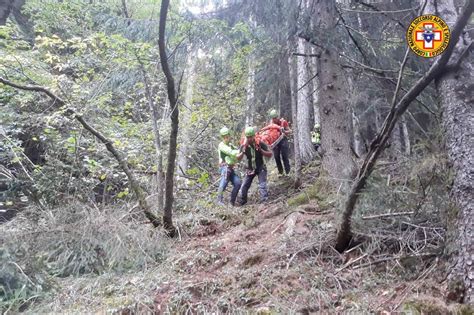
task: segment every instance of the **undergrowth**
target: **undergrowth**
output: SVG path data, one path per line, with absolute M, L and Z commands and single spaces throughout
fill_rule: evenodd
M 409 159 L 401 158 L 397 161 L 389 161 L 381 162 L 377 169 L 372 175 L 365 189 L 361 195 L 356 211 L 353 217 L 353 229 L 359 239 L 370 240 L 370 246 L 372 254 L 395 254 L 401 257 L 405 256 L 422 257 L 429 254 L 438 255 L 442 253 L 445 242 L 446 224 L 446 218 L 453 209 L 449 199 L 448 185 L 450 180 L 450 174 L 444 155 L 433 153 L 425 154 L 417 159 L 415 155 Z M 409 263 L 414 266 L 420 263 L 419 259 Z
M 0 277 L 3 287 L 2 310 L 20 311 L 33 302 L 41 300 L 37 308 L 31 307 L 36 313 L 67 308 L 77 313 L 93 309 L 151 312 L 163 301 L 163 311 L 171 313 L 243 313 L 251 310 L 262 314 L 327 311 L 333 313 L 343 310 L 358 312 L 381 310 L 384 299 L 391 302 L 392 312 L 399 306 L 409 311 L 425 313 L 430 308 L 421 308 L 420 303 L 402 303 L 439 266 L 437 258 L 444 247 L 446 219 L 451 210 L 447 187 L 451 178 L 443 156 L 432 153 L 416 159 L 381 162 L 361 195 L 353 220 L 353 228 L 358 242 L 355 247 L 341 254 L 332 248 L 337 227 L 338 207 L 344 196 L 332 188 L 324 176 L 320 176 L 316 165 L 305 172 L 305 186 L 299 191 L 292 190 L 290 180 L 275 179 L 272 199 L 267 205 L 253 204 L 242 207 L 217 207 L 212 202 L 213 196 L 196 197 L 180 200 L 174 218 L 180 233 L 171 252 L 168 240 L 157 230 L 146 224 L 140 214 L 117 206 L 102 209 L 76 204 L 48 211 L 36 211 L 35 220 L 25 218 L 27 211 L 10 223 L 0 226 L 4 232 L 0 237 L 8 252 L 2 251 Z M 267 241 L 255 246 L 258 239 L 269 235 L 276 243 L 264 251 Z M 225 250 L 226 246 L 236 246 L 240 254 Z M 238 235 L 235 242 L 229 242 L 233 230 Z M 252 202 L 258 199 L 258 192 L 254 186 Z M 393 286 L 406 282 L 411 284 L 392 290 Z M 69 292 L 59 298 L 59 288 Z M 378 294 L 385 294 L 387 298 L 373 298 Z M 266 223 L 267 234 L 260 234 Z M 309 206 L 314 206 L 317 210 L 305 211 Z
M 0 241 L 8 251 L 2 249 L 0 257 L 3 266 L 0 272 L 0 297 L 2 303 L 0 309 L 21 310 L 26 303 L 41 297 L 55 287 L 55 283 L 58 279 L 72 276 L 99 275 L 108 273 L 121 274 L 135 270 L 147 270 L 162 261 L 166 257 L 168 249 L 165 237 L 157 230 L 132 218 L 126 209 L 108 208 L 100 209 L 80 204 L 71 205 L 49 210 L 30 209 L 14 220 L 1 226 Z M 34 211 L 35 220 L 20 217 Z

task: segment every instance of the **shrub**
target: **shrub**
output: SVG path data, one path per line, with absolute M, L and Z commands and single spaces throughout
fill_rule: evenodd
M 166 247 L 160 239 L 159 232 L 141 223 L 145 221 L 140 217 L 140 221 L 130 219 L 130 213 L 125 209 L 108 208 L 102 210 L 79 204 L 72 205 L 48 211 L 41 212 L 39 221 L 32 231 L 12 232 L 4 234 L 4 242 L 10 249 L 29 253 L 23 259 L 31 259 L 51 275 L 63 277 L 80 275 L 93 273 L 98 274 L 111 271 L 116 272 L 147 268 L 147 265 L 161 261 L 165 255 Z M 128 223 L 122 221 L 128 218 Z

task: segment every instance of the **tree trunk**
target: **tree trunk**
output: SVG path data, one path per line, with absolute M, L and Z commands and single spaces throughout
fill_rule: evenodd
M 278 82 L 279 86 L 279 109 L 280 117 L 290 120 L 290 119 L 294 122 L 292 114 L 291 90 L 289 76 L 290 78 L 289 69 L 289 57 L 287 53 L 281 53 L 279 60 L 279 78 Z
M 316 76 L 313 80 L 313 87 L 312 96 L 313 106 L 314 124 L 320 124 L 319 107 L 319 89 L 320 85 L 319 78 L 319 67 L 318 62 L 319 64 L 319 58 L 317 58 L 313 57 L 312 59 L 311 57 L 311 64 L 310 64 L 313 70 L 314 76 Z M 313 46 L 311 49 L 311 53 L 312 55 L 316 55 L 316 50 Z
M 397 123 L 391 136 L 391 143 L 389 151 L 389 156 L 392 158 L 397 159 L 402 156 L 406 156 L 410 154 L 411 149 L 409 135 L 408 127 L 404 116 L 403 115 Z
M 249 55 L 248 68 L 247 90 L 246 105 L 247 106 L 246 113 L 246 123 L 245 121 L 246 126 L 253 126 L 254 122 L 255 108 L 255 69 L 253 59 L 253 57 Z
M 411 152 L 411 145 L 410 140 L 408 127 L 407 123 L 406 118 L 405 116 L 402 116 L 400 126 L 401 130 L 400 131 L 401 133 L 402 151 L 405 156 L 409 156 Z
M 364 149 L 362 136 L 360 130 L 360 126 L 359 119 L 356 115 L 353 109 L 352 111 L 352 115 L 353 135 L 353 148 L 355 152 L 355 154 L 359 157 L 363 155 Z
M 6 25 L 6 22 L 9 16 L 12 9 L 12 6 L 13 0 L 0 0 L 0 25 Z
M 467 31 L 455 47 L 453 54 L 455 60 L 463 59 L 458 68 L 454 71 L 447 74 L 435 82 L 437 86 L 443 111 L 442 119 L 446 134 L 446 145 L 454 173 L 454 180 L 451 189 L 451 197 L 456 206 L 456 212 L 455 219 L 448 223 L 448 233 L 451 237 L 448 241 L 447 252 L 453 263 L 448 275 L 449 287 L 448 298 L 459 302 L 474 303 L 474 183 L 474 106 L 474 55 L 471 51 L 462 56 L 473 42 Z M 447 22 L 454 21 L 458 15 L 453 1 L 437 1 L 437 8 L 441 17 Z
M 163 186 L 164 182 L 163 177 L 163 164 L 162 151 L 160 131 L 158 124 L 159 116 L 158 112 L 157 107 L 153 99 L 153 94 L 144 69 L 142 64 L 142 70 L 144 79 L 145 91 L 146 96 L 150 110 L 152 114 L 152 127 L 154 135 L 154 144 L 156 156 L 156 165 L 157 169 L 156 182 L 157 187 L 156 191 L 157 195 L 157 207 L 160 212 L 163 206 Z
M 178 175 L 185 176 L 188 168 L 188 157 L 193 147 L 193 143 L 191 143 L 192 135 L 193 131 L 191 127 L 191 117 L 193 109 L 193 101 L 192 103 L 195 75 L 196 57 L 192 47 L 188 52 L 186 86 L 184 101 L 184 107 L 182 111 L 182 125 L 184 126 L 182 129 L 182 135 L 179 147 L 178 162 Z
M 311 141 L 311 133 L 312 125 L 310 119 L 310 111 L 313 107 L 310 96 L 309 86 L 308 64 L 304 56 L 297 57 L 297 108 L 298 116 L 297 114 L 298 133 L 295 133 L 295 143 L 299 145 L 299 150 L 302 163 L 308 163 L 315 157 L 315 151 Z M 298 51 L 304 54 L 305 52 L 306 43 L 304 39 L 298 38 Z
M 335 185 L 337 185 L 342 182 L 345 183 L 350 179 L 354 166 L 351 150 L 351 114 L 348 105 L 345 88 L 347 85 L 344 72 L 341 66 L 337 52 L 329 49 L 324 49 L 321 55 L 319 64 L 320 66 L 320 95 L 321 145 L 323 154 L 322 163 L 324 169 Z M 318 27 L 322 28 L 324 33 L 332 33 L 338 20 L 337 13 L 334 2 L 321 0 L 316 0 L 320 8 L 319 20 Z
M 295 171 L 295 181 L 294 185 L 296 189 L 301 186 L 301 169 L 302 167 L 300 151 L 300 147 L 297 140 L 297 136 L 299 133 L 299 125 L 297 121 L 298 117 L 298 108 L 297 104 L 298 100 L 297 93 L 298 95 L 297 88 L 297 57 L 290 54 L 288 57 L 289 79 L 290 83 L 291 99 L 291 104 L 292 120 L 295 122 L 292 127 L 293 132 L 294 136 L 294 149 Z M 292 36 L 288 41 L 289 52 L 296 46 L 296 40 Z
M 171 129 L 169 141 L 169 147 L 166 172 L 165 195 L 165 202 L 163 218 L 163 225 L 169 236 L 172 237 L 177 233 L 172 220 L 172 207 L 174 199 L 173 191 L 174 187 L 174 174 L 176 157 L 179 120 L 179 111 L 176 92 L 175 83 L 169 67 L 165 44 L 165 34 L 166 22 L 169 4 L 169 0 L 162 0 L 161 6 L 159 26 L 159 41 L 158 39 L 160 60 L 163 71 L 166 77 L 168 97 L 170 103 L 171 113 Z
M 30 21 L 28 16 L 22 13 L 22 9 L 24 4 L 25 4 L 26 0 L 16 0 L 12 1 L 12 12 L 18 25 L 19 25 L 23 33 L 28 37 L 28 41 L 32 44 L 33 44 L 35 35 L 34 36 L 33 23 Z

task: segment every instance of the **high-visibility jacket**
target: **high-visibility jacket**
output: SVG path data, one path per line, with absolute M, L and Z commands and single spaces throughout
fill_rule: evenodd
M 239 152 L 235 146 L 233 144 L 229 143 L 227 144 L 222 141 L 223 142 L 220 142 L 218 146 L 219 162 L 221 164 L 225 163 L 231 165 L 236 164 L 237 162 L 237 156 Z
M 320 133 L 317 131 L 312 131 L 311 134 L 311 142 L 314 144 L 320 144 Z

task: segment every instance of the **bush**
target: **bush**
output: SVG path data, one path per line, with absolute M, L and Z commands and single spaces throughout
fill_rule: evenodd
M 34 270 L 30 264 L 22 267 L 17 263 L 17 258 L 4 249 L 0 249 L 0 311 L 5 314 L 9 311 L 16 312 L 21 311 L 29 305 L 30 303 L 43 296 L 50 287 L 44 274 L 37 270 Z

